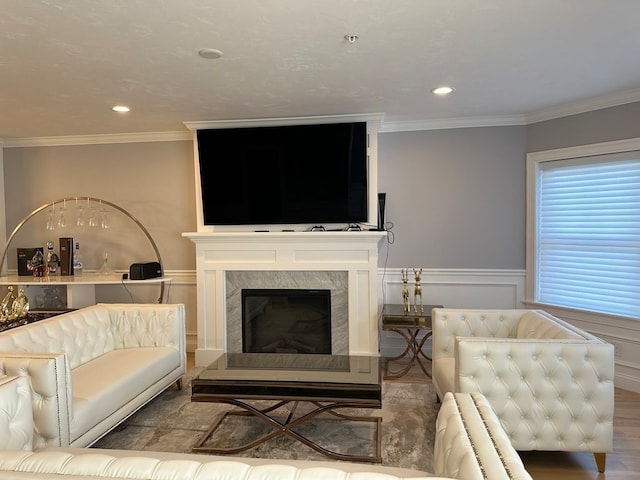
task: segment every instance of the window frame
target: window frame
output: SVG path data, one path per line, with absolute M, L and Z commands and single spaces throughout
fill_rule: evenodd
M 616 315 L 588 310 L 582 310 L 567 306 L 546 304 L 539 301 L 536 297 L 536 289 L 538 274 L 538 214 L 537 210 L 538 202 L 538 182 L 541 166 L 547 162 L 564 161 L 575 159 L 579 160 L 594 156 L 622 154 L 636 151 L 640 151 L 640 138 L 629 139 L 556 149 L 529 153 L 526 159 L 526 247 L 525 297 L 524 304 L 567 311 L 579 311 L 603 317 L 623 318 L 637 320 L 639 318 Z

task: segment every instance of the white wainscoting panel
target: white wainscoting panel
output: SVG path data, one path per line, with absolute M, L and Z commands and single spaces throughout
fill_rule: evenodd
M 524 270 L 493 270 L 427 269 L 423 268 L 421 276 L 422 303 L 426 305 L 440 305 L 452 308 L 525 308 L 521 301 L 524 296 Z M 382 293 L 379 297 L 379 312 L 384 304 L 402 304 L 402 274 L 400 268 L 386 269 L 379 269 L 378 275 Z M 380 332 L 380 353 L 384 356 L 399 355 L 407 344 L 397 335 L 392 332 Z M 414 302 L 414 271 L 410 268 L 408 285 L 411 306 Z M 425 350 L 428 354 L 431 349 L 430 339 L 425 345 Z

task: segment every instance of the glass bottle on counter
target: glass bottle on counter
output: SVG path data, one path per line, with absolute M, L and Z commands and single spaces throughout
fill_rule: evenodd
M 54 251 L 53 241 L 48 241 L 46 245 L 47 245 L 47 251 L 45 259 L 45 274 L 50 276 L 59 274 L 59 257 Z
M 74 275 L 82 275 L 83 269 L 82 257 L 81 256 L 79 242 L 76 242 L 73 257 L 73 267 Z
M 27 268 L 32 271 L 33 277 L 43 277 L 45 268 L 45 258 L 41 251 L 41 248 L 36 250 L 36 251 L 30 262 L 27 264 Z

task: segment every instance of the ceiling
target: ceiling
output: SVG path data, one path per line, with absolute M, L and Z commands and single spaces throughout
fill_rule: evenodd
M 555 115 L 640 100 L 640 0 L 108 0 L 3 0 L 0 18 L 0 139 L 37 137 L 186 131 L 185 121 L 245 119 L 369 113 L 384 113 L 383 128 L 457 124 L 521 124 Z M 444 84 L 455 86 L 455 92 L 447 97 L 433 96 L 429 89 Z M 222 58 L 206 60 L 197 54 L 203 48 L 220 49 Z M 129 105 L 132 111 L 122 115 L 110 110 L 116 104 Z M 360 35 L 353 44 L 344 37 L 348 34 Z

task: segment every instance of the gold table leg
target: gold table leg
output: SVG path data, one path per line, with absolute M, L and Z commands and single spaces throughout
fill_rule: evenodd
M 284 422 L 279 421 L 269 414 L 292 401 L 280 401 L 267 408 L 259 409 L 245 402 L 234 399 L 219 399 L 214 402 L 230 404 L 241 408 L 243 410 L 232 410 L 224 412 L 199 439 L 191 449 L 195 452 L 221 454 L 232 454 L 248 450 L 281 435 L 288 435 L 327 457 L 337 460 L 378 463 L 382 463 L 381 448 L 381 425 L 382 419 L 378 417 L 355 416 L 342 414 L 335 410 L 343 408 L 380 408 L 380 405 L 366 405 L 356 402 L 324 402 L 308 401 L 315 409 L 299 417 L 294 419 L 295 410 L 297 409 L 298 401 L 294 401 L 293 408 Z M 294 428 L 310 420 L 323 412 L 326 412 L 341 419 L 360 422 L 370 422 L 374 424 L 375 436 L 373 441 L 375 452 L 372 456 L 344 454 L 327 449 L 305 436 L 295 431 Z M 228 415 L 245 416 L 255 416 L 274 429 L 271 432 L 245 444 L 232 447 L 207 447 L 203 444 L 214 434 Z
M 385 379 L 397 379 L 406 375 L 415 364 L 419 365 L 424 374 L 431 379 L 431 375 L 428 371 L 421 358 L 431 361 L 431 358 L 424 353 L 422 349 L 427 339 L 431 337 L 432 332 L 421 328 L 407 327 L 393 327 L 386 330 L 392 331 L 402 336 L 406 343 L 404 351 L 399 355 L 386 359 L 385 364 L 385 370 L 387 373 L 382 377 Z M 409 363 L 402 369 L 396 372 L 389 373 L 389 363 L 395 361 L 405 358 L 409 357 Z M 416 338 L 421 331 L 426 333 L 421 339 Z

